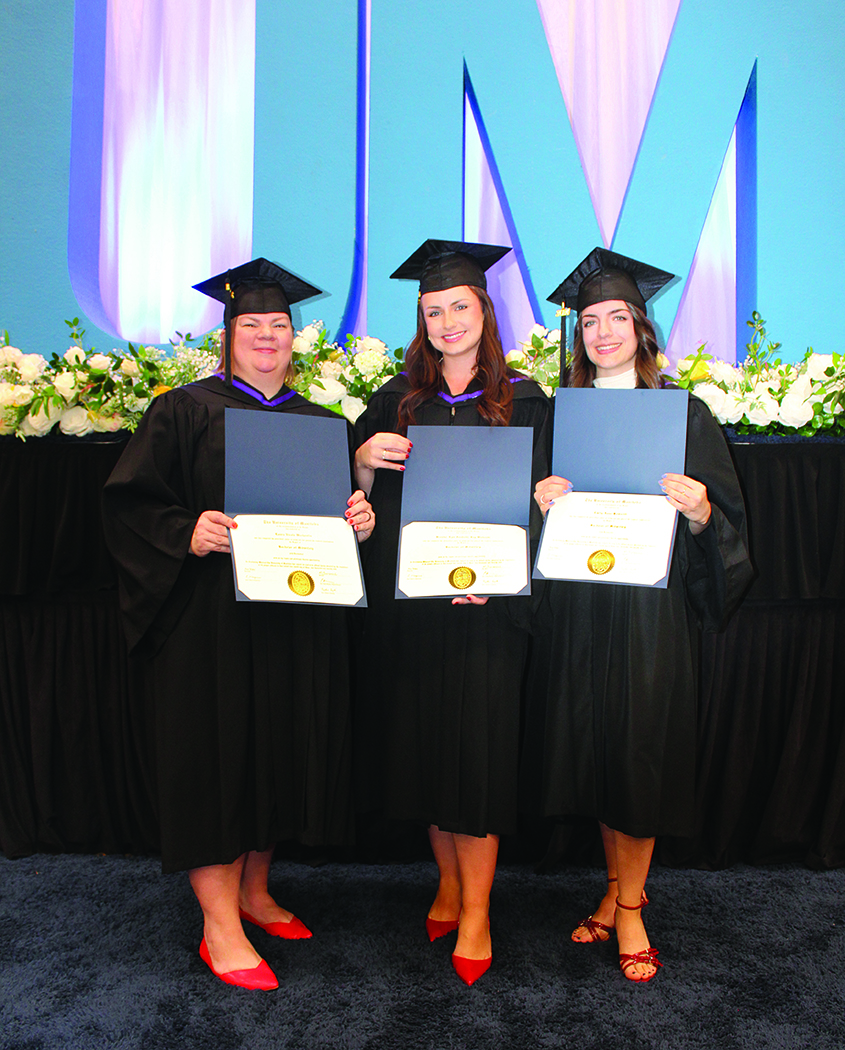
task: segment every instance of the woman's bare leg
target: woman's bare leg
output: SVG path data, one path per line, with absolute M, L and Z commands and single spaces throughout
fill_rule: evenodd
M 268 889 L 268 879 L 274 848 L 273 846 L 262 852 L 252 851 L 246 855 L 239 887 L 239 905 L 246 912 L 261 923 L 288 922 L 294 917 L 292 913 L 280 907 L 270 895 Z
M 246 856 L 242 856 L 231 864 L 207 866 L 189 870 L 190 883 L 203 912 L 205 941 L 215 969 L 219 973 L 227 973 L 234 970 L 248 970 L 260 965 L 261 958 L 247 938 L 238 913 L 239 890 Z
M 615 919 L 620 954 L 635 954 L 650 947 L 650 943 L 642 921 L 640 906 L 655 844 L 654 838 L 636 838 L 614 831 L 618 869 L 617 889 L 619 902 L 627 907 L 617 909 Z M 651 977 L 657 969 L 656 963 L 639 963 L 627 969 L 626 976 L 630 979 L 636 981 Z
M 617 862 L 615 832 L 600 822 L 600 828 L 606 861 L 608 879 L 606 892 L 596 909 L 589 918 L 612 929 L 615 924 L 616 898 L 618 893 L 616 880 L 618 867 Z M 580 925 L 571 933 L 571 940 L 580 943 L 588 943 L 596 940 L 607 941 L 611 934 L 598 928 L 592 932 L 584 925 Z
M 462 904 L 461 881 L 457 854 L 453 835 L 432 825 L 429 829 L 429 838 L 439 873 L 439 882 L 437 894 L 428 914 L 428 918 L 443 922 L 454 921 L 460 917 Z
M 462 896 L 462 906 L 455 955 L 468 959 L 481 960 L 491 958 L 492 950 L 489 923 L 489 902 L 496 866 L 499 838 L 496 834 L 481 838 L 456 833 L 453 837 L 459 867 Z

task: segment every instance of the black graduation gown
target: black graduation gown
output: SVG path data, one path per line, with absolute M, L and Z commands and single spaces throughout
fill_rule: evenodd
M 693 825 L 696 736 L 696 660 L 698 627 L 718 631 L 739 600 L 751 578 L 744 504 L 736 475 L 722 431 L 703 401 L 690 397 L 685 473 L 706 485 L 713 515 L 707 528 L 695 537 L 680 516 L 667 589 L 555 581 L 547 584 L 541 628 L 534 647 L 529 679 L 524 783 L 530 784 L 533 769 L 542 766 L 542 811 L 547 815 L 591 815 L 614 829 L 633 836 L 690 835 Z
M 395 600 L 394 594 L 403 474 L 393 470 L 377 469 L 370 498 L 377 517 L 377 528 L 363 553 L 368 595 L 362 651 L 367 667 L 356 694 L 355 723 L 357 804 L 364 811 L 379 811 L 394 819 L 419 820 L 447 831 L 482 836 L 516 829 L 520 702 L 531 598 L 492 597 L 485 606 L 453 606 L 449 598 Z M 512 426 L 531 427 L 534 432 L 534 481 L 548 474 L 551 404 L 535 382 L 515 381 Z M 400 374 L 374 394 L 356 426 L 356 445 L 362 444 L 376 432 L 397 432 L 398 405 L 409 386 L 406 377 Z M 486 426 L 473 399 L 451 404 L 441 394 L 416 409 L 417 425 Z M 465 393 L 482 389 L 475 380 Z
M 233 861 L 244 852 L 292 838 L 311 845 L 349 842 L 352 822 L 347 611 L 328 607 L 235 601 L 231 556 L 214 552 L 201 559 L 189 553 L 191 535 L 201 511 L 224 507 L 224 407 L 328 415 L 296 394 L 274 407 L 213 377 L 159 395 L 143 418 L 104 489 L 104 517 L 107 542 L 118 567 L 121 604 L 130 651 L 142 662 L 155 718 L 156 775 L 164 872 Z

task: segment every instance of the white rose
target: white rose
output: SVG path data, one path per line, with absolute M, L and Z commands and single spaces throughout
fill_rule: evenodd
M 346 393 L 346 387 L 335 379 L 327 378 L 313 383 L 309 386 L 308 399 L 317 404 L 327 406 L 339 402 Z
M 346 395 L 340 399 L 340 406 L 345 418 L 354 424 L 365 408 L 365 404 L 363 400 L 359 398 Z
M 509 352 L 505 357 L 505 363 L 515 368 L 522 368 L 525 364 L 525 356 L 521 351 L 514 349 Z
M 65 361 L 72 365 L 78 365 L 83 363 L 85 355 L 83 350 L 77 346 L 72 346 L 67 350 L 63 356 Z
M 822 355 L 813 353 L 807 363 L 806 375 L 813 380 L 819 381 L 830 378 L 824 374 L 826 369 L 832 367 L 833 363 L 833 355 Z
M 718 386 L 714 383 L 701 383 L 696 385 L 695 390 L 695 394 L 708 405 L 713 415 L 719 418 L 724 408 L 727 396 L 725 392 Z
M 713 359 L 709 364 L 709 368 L 710 376 L 715 383 L 724 383 L 728 386 L 732 386 L 738 381 L 739 375 L 738 369 L 732 365 L 718 359 Z
M 130 357 L 122 358 L 120 369 L 123 374 L 129 377 L 136 377 L 140 375 L 140 368 L 136 360 Z
M 548 331 L 547 339 L 548 339 L 550 343 L 559 344 L 561 339 L 561 329 L 553 329 Z
M 778 420 L 786 426 L 798 428 L 807 424 L 812 418 L 814 413 L 811 402 L 798 396 L 794 396 L 791 390 L 782 401 L 778 415 Z
M 536 323 L 535 324 L 530 331 L 526 342 L 530 344 L 533 336 L 536 336 L 542 340 L 545 340 L 547 335 L 547 329 L 542 324 Z
M 18 362 L 24 355 L 18 348 L 10 346 L 0 346 L 0 367 L 11 365 L 17 365 Z
M 81 436 L 92 432 L 94 428 L 87 410 L 81 406 L 75 406 L 62 413 L 60 421 L 60 429 L 63 433 L 74 436 Z
M 766 426 L 778 420 L 779 406 L 776 400 L 767 392 L 762 392 L 754 395 L 753 399 L 746 410 L 746 414 L 750 424 L 758 426 Z
M 88 359 L 88 364 L 91 369 L 95 371 L 108 371 L 112 362 L 109 357 L 103 354 L 94 354 Z
M 304 326 L 297 335 L 311 345 L 315 344 L 318 340 L 322 329 L 322 325 L 316 322 L 312 322 L 311 324 Z
M 354 363 L 360 374 L 366 377 L 374 376 L 382 371 L 386 362 L 386 358 L 384 354 L 376 350 L 370 349 L 366 349 L 355 354 Z
M 733 424 L 738 422 L 746 412 L 748 406 L 743 395 L 738 394 L 734 391 L 729 391 L 726 395 L 721 411 L 717 416 L 720 423 L 727 424 Z
M 58 393 L 67 401 L 70 401 L 77 389 L 76 378 L 72 371 L 66 371 L 58 374 L 55 379 L 53 384 Z
M 30 386 L 14 384 L 6 382 L 0 382 L 0 406 L 13 406 L 17 407 L 27 404 L 35 394 L 33 390 Z
M 46 361 L 40 354 L 22 354 L 16 363 L 21 376 L 24 382 L 31 382 L 37 379 L 42 373 L 47 365 Z
M 388 356 L 388 346 L 381 341 L 373 337 L 365 336 L 358 339 L 355 351 L 356 355 L 362 352 L 373 351 L 383 356 Z
M 306 339 L 298 335 L 294 337 L 292 345 L 292 351 L 294 354 L 305 355 L 310 354 L 313 350 L 313 343 Z
M 61 411 L 49 403 L 41 407 L 37 413 L 29 413 L 20 424 L 20 433 L 26 437 L 39 437 L 44 435 L 56 424 Z
M 320 367 L 320 374 L 321 378 L 337 379 L 341 374 L 343 369 L 343 364 L 339 361 L 323 361 Z

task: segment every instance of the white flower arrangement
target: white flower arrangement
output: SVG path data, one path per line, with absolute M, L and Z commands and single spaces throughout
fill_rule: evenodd
M 747 357 L 741 365 L 730 365 L 704 352 L 704 346 L 677 363 L 677 383 L 706 402 L 719 422 L 732 427 L 740 434 L 757 433 L 810 436 L 822 433 L 845 437 L 845 354 L 820 355 L 809 348 L 801 361 L 795 364 L 784 363 L 774 355 L 781 344 L 770 342 L 764 347 L 765 323 L 755 311 L 748 324 L 753 330 L 752 340 L 747 344 Z
M 520 343 L 520 349 L 511 350 L 505 357 L 506 363 L 516 370 L 533 378 L 550 397 L 559 385 L 561 329 L 547 329 L 536 323 L 530 331 L 526 340 Z M 567 353 L 567 364 L 571 358 Z
M 37 354 L 26 354 L 8 343 L 0 348 L 0 434 L 13 434 L 21 438 L 45 436 L 57 426 L 63 434 L 82 437 L 93 432 L 108 433 L 123 429 L 134 430 L 153 397 L 167 389 L 212 374 L 219 358 L 219 333 L 211 333 L 199 346 L 189 347 L 182 335 L 169 356 L 157 347 L 135 347 L 130 343 L 127 351 L 113 350 L 106 354 L 85 350 L 82 344 L 84 333 L 75 319 L 68 323 L 74 343 L 63 355 L 53 354 L 50 361 Z
M 802 361 L 796 364 L 784 364 L 774 355 L 781 344 L 770 342 L 764 349 L 765 323 L 756 311 L 748 323 L 753 330 L 752 340 L 747 344 L 747 358 L 741 365 L 733 365 L 706 354 L 703 346 L 679 362 L 676 376 L 668 374 L 669 363 L 662 353 L 657 362 L 668 379 L 693 392 L 706 403 L 720 423 L 733 427 L 739 433 L 760 433 L 807 436 L 821 433 L 845 437 L 845 354 L 820 355 L 808 349 Z M 505 359 L 513 368 L 533 378 L 551 395 L 559 383 L 561 332 L 535 325 L 519 348 L 510 352 Z M 567 350 L 567 364 L 571 364 L 571 354 Z
M 57 426 L 62 433 L 73 436 L 135 429 L 144 412 L 157 394 L 216 373 L 220 359 L 221 330 L 209 333 L 195 346 L 191 336 L 178 333 L 170 355 L 155 346 L 129 346 L 125 352 L 115 349 L 106 354 L 85 350 L 78 318 L 68 322 L 73 343 L 63 355 L 54 353 L 49 362 L 39 354 L 26 354 L 8 343 L 0 346 L 0 435 L 15 435 L 21 438 L 45 436 Z M 293 342 L 294 388 L 314 403 L 324 405 L 353 422 L 362 412 L 371 393 L 400 370 L 403 351 L 390 352 L 385 344 L 372 337 L 349 337 L 343 350 L 330 341 L 322 321 L 314 321 L 296 334 Z
M 354 422 L 363 411 L 370 395 L 400 370 L 403 354 L 402 349 L 392 352 L 382 341 L 370 336 L 348 337 L 344 349 L 330 341 L 322 320 L 315 320 L 298 332 L 293 342 L 293 363 L 296 375 L 293 388 L 313 402 L 324 406 Z

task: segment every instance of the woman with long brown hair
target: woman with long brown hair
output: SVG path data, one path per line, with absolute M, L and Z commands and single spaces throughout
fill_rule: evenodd
M 459 242 L 427 241 L 392 277 L 420 280 L 416 335 L 407 349 L 405 370 L 374 394 L 356 427 L 356 478 L 372 502 L 380 523 L 365 561 L 369 604 L 363 648 L 373 656 L 356 706 L 359 806 L 395 819 L 425 822 L 439 871 L 439 887 L 425 924 L 431 941 L 458 928 L 453 966 L 468 985 L 488 969 L 492 954 L 488 912 L 500 836 L 516 830 L 520 694 L 528 633 L 517 621 L 527 622 L 529 598 L 476 597 L 394 600 L 394 591 L 404 464 L 413 454 L 407 426 L 516 426 L 533 428 L 534 481 L 547 474 L 550 404 L 540 387 L 506 367 L 492 302 L 486 292 L 485 271 L 509 249 Z M 454 470 L 471 477 L 471 464 L 454 463 Z
M 607 869 L 607 889 L 598 907 L 572 931 L 572 941 L 583 943 L 606 941 L 616 932 L 621 970 L 630 981 L 647 982 L 661 965 L 641 919 L 645 885 L 657 834 L 684 836 L 692 834 L 696 743 L 695 635 L 699 627 L 717 631 L 736 604 L 751 576 L 743 500 L 725 439 L 705 403 L 689 397 L 685 474 L 668 473 L 659 481 L 668 502 L 680 515 L 667 588 L 555 581 L 546 588 L 552 615 L 548 633 L 542 632 L 535 650 L 529 692 L 529 741 L 544 737 L 544 754 L 527 757 L 543 765 L 543 811 L 548 816 L 588 815 L 599 819 Z M 566 386 L 626 389 L 666 387 L 660 372 L 655 332 L 646 314 L 646 301 L 673 275 L 597 247 L 549 298 L 555 303 L 577 300 L 578 318 Z M 564 477 L 551 475 L 536 486 L 535 499 L 544 515 L 555 500 L 565 499 L 572 486 Z

